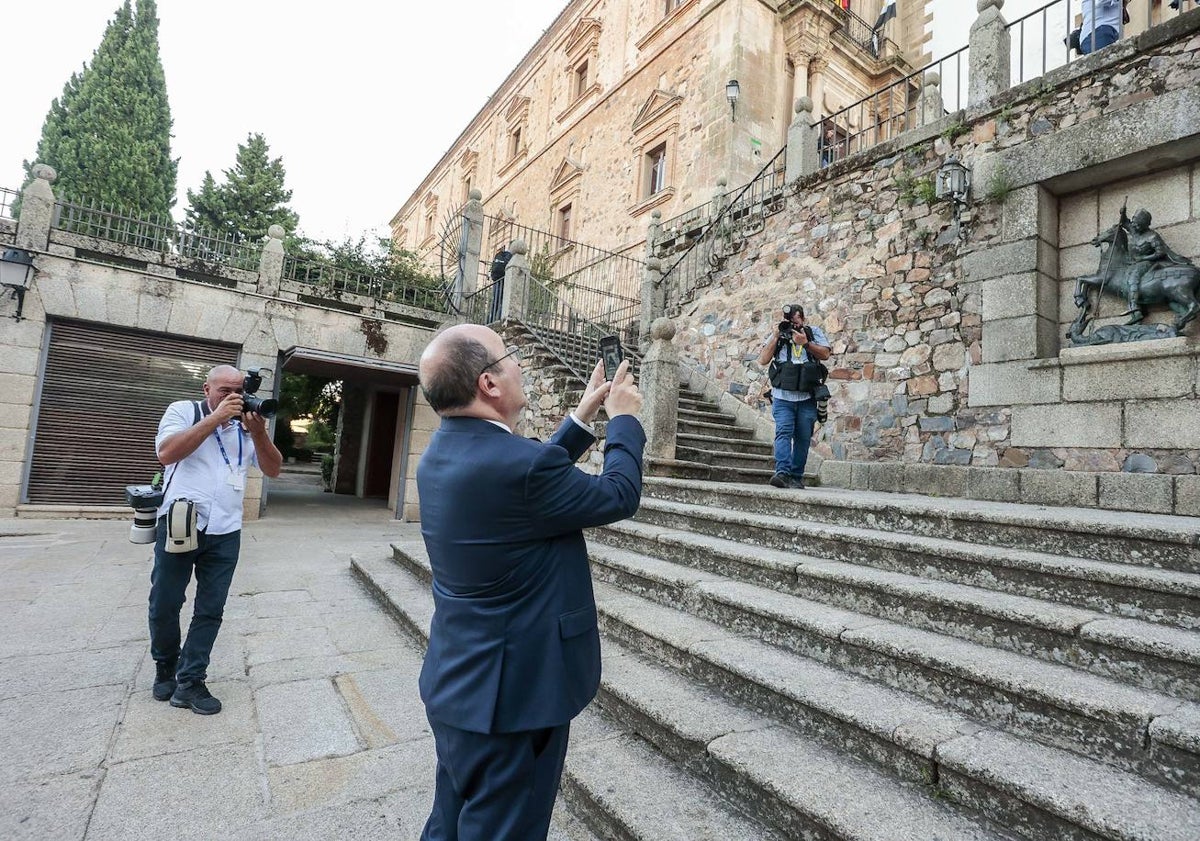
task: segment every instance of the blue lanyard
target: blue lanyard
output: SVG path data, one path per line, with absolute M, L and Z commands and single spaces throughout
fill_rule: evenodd
M 214 433 L 222 456 L 227 467 L 233 472 L 233 467 L 227 454 L 218 428 L 214 428 Z M 243 448 L 243 431 L 240 425 L 238 427 L 238 467 L 242 468 Z

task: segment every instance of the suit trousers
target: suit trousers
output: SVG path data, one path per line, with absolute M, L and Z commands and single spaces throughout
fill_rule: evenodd
M 438 758 L 433 809 L 421 836 L 422 841 L 544 841 L 547 835 L 568 743 L 569 723 L 550 728 L 512 733 L 484 734 L 460 730 L 430 718 Z

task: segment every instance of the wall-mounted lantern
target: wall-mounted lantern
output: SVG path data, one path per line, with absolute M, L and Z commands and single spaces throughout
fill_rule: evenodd
M 26 250 L 14 248 L 5 249 L 0 259 L 0 286 L 11 292 L 11 297 L 18 302 L 14 317 L 18 321 L 22 319 L 24 297 L 35 271 L 32 255 Z
M 726 85 L 726 93 L 727 99 L 731 107 L 731 120 L 736 122 L 736 105 L 740 95 L 740 87 L 739 82 L 735 79 L 730 79 Z

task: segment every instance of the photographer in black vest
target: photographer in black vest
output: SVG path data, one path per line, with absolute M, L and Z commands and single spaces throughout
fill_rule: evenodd
M 805 326 L 803 308 L 798 304 L 787 304 L 782 309 L 784 320 L 778 324 L 762 349 L 758 360 L 760 365 L 769 366 L 773 415 L 776 429 L 774 446 L 775 472 L 769 483 L 776 488 L 804 488 L 803 476 L 818 410 L 816 396 L 818 389 L 824 389 L 823 381 L 828 372 L 820 363 L 830 358 L 831 350 L 827 337 L 820 328 Z

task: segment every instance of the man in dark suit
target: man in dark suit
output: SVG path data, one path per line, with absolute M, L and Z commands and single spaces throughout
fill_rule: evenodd
M 436 336 L 422 356 L 419 369 L 423 393 L 443 420 L 422 457 L 417 473 L 422 529 L 432 568 L 435 609 L 419 688 L 434 735 L 438 759 L 434 805 L 422 841 L 535 841 L 546 837 L 566 751 L 570 721 L 592 700 L 600 682 L 600 651 L 595 602 L 582 529 L 629 518 L 639 507 L 644 433 L 637 417 L 643 401 L 624 362 L 609 384 L 598 361 L 579 406 L 546 444 L 512 434 L 526 403 L 517 349 L 505 349 L 499 335 L 480 325 L 458 325 Z M 596 439 L 589 426 L 602 404 L 609 415 L 603 473 L 591 476 L 573 466 Z

